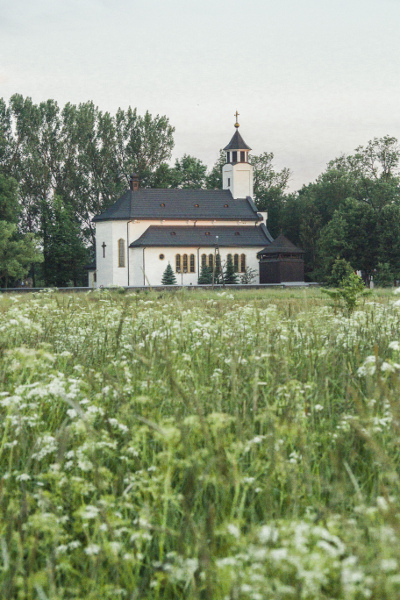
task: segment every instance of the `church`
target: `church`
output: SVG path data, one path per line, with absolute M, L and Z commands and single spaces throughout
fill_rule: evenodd
M 89 287 L 107 287 L 111 286 L 136 287 L 161 285 L 163 274 L 169 262 L 174 271 L 178 285 L 197 285 L 202 267 L 223 268 L 230 254 L 236 272 L 240 275 L 252 270 L 254 277 L 253 283 L 261 283 L 268 283 L 268 273 L 272 272 L 268 265 L 260 269 L 261 262 L 283 261 L 282 247 L 288 244 L 279 244 L 280 254 L 265 251 L 274 241 L 267 228 L 267 213 L 258 211 L 253 199 L 253 168 L 248 159 L 251 148 L 245 142 L 239 132 L 239 125 L 236 112 L 235 133 L 226 148 L 226 162 L 222 170 L 222 190 L 186 189 L 141 189 L 137 175 L 131 175 L 129 189 L 107 210 L 93 219 L 96 226 L 96 259 L 93 268 L 89 270 Z M 302 261 L 302 251 L 291 245 L 289 256 L 299 266 Z M 293 276 L 302 281 L 301 266 Z M 276 267 L 273 272 L 276 279 Z

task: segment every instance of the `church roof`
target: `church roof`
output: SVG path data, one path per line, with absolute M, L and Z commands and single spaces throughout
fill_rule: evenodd
M 127 190 L 114 204 L 101 214 L 94 217 L 93 222 L 113 220 L 150 219 L 180 219 L 184 220 L 213 219 L 258 221 L 257 209 L 250 197 L 235 200 L 229 190 L 174 189 L 143 188 L 136 191 Z
M 244 141 L 241 135 L 237 129 L 228 145 L 224 148 L 225 151 L 232 150 L 251 150 L 251 149 Z
M 278 254 L 276 253 L 285 254 L 303 254 L 304 250 L 296 246 L 287 238 L 281 233 L 274 241 L 265 248 L 259 252 L 258 252 L 257 256 L 268 254 Z
M 216 243 L 216 236 L 218 236 L 218 246 L 223 247 L 261 246 L 271 242 L 272 238 L 264 224 L 258 226 L 216 226 L 151 226 L 136 240 L 131 243 L 129 247 L 141 247 L 158 246 L 163 247 L 170 246 L 177 247 L 181 246 L 192 247 L 215 247 Z

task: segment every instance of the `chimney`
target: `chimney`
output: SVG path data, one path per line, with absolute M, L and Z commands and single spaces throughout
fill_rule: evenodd
M 137 191 L 139 188 L 139 180 L 138 175 L 134 173 L 135 174 L 131 174 L 130 179 L 129 186 L 130 184 L 130 190 L 133 191 Z

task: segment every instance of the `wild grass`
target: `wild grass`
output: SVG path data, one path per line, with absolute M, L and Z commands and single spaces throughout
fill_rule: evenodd
M 108 291 L 66 295 L 53 292 L 0 296 L 0 598 L 23 600 L 177 599 L 188 600 L 390 599 L 400 596 L 400 483 L 399 478 L 400 440 L 400 307 L 392 293 L 376 291 L 348 318 L 336 312 L 317 289 L 206 292 L 190 290 L 124 294 Z

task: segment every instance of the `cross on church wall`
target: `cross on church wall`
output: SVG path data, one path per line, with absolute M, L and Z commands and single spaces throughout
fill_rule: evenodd
M 103 258 L 105 258 L 105 251 L 106 245 L 104 241 L 102 245 L 103 251 Z

